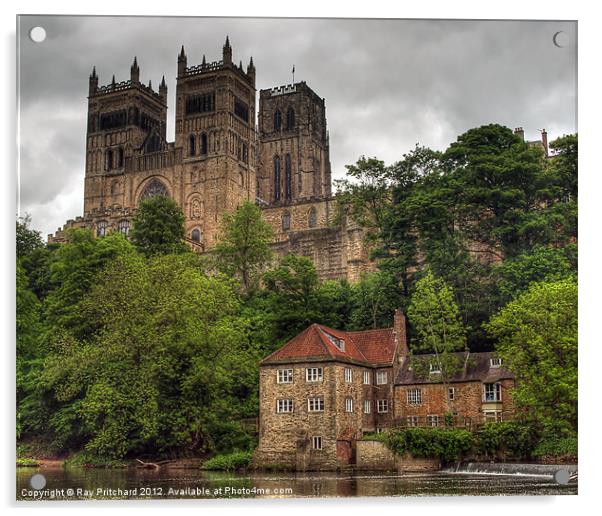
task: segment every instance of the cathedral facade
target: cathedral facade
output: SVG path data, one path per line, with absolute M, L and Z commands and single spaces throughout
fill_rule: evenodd
M 226 37 L 221 60 L 189 66 L 183 46 L 178 56 L 175 111 L 175 140 L 167 142 L 167 88 L 164 77 L 157 90 L 140 82 L 140 71 L 136 58 L 131 67 L 130 80 L 100 86 L 95 68 L 89 78 L 85 178 L 83 215 L 67 222 L 49 241 L 63 241 L 69 228 L 89 228 L 100 238 L 115 230 L 128 235 L 133 214 L 141 200 L 150 196 L 163 195 L 173 198 L 183 210 L 185 217 L 186 241 L 194 250 L 202 253 L 210 251 L 219 236 L 222 214 L 233 211 L 244 201 L 255 202 L 261 207 L 265 220 L 273 226 L 275 237 L 272 247 L 278 256 L 294 253 L 312 258 L 321 278 L 358 280 L 362 271 L 373 269 L 365 247 L 362 229 L 344 217 L 335 217 L 335 203 L 331 189 L 331 172 L 325 102 L 304 82 L 261 90 L 257 99 L 255 66 L 252 57 L 246 68 L 233 62 L 231 44 Z

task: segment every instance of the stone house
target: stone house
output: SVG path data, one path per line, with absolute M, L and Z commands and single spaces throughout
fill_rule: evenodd
M 396 426 L 444 426 L 446 414 L 451 414 L 454 418 L 454 424 L 460 426 L 471 426 L 488 421 L 500 421 L 512 417 L 513 407 L 511 390 L 514 385 L 514 375 L 504 368 L 500 358 L 495 353 L 482 352 L 478 353 L 455 353 L 458 366 L 454 368 L 444 383 L 441 374 L 435 364 L 434 355 L 421 355 L 419 360 L 428 367 L 421 370 L 410 360 L 406 361 L 399 370 L 395 380 L 394 413 Z
M 317 469 L 336 469 L 352 465 L 354 461 L 354 442 L 364 434 L 391 427 L 393 423 L 393 381 L 408 352 L 405 329 L 405 316 L 397 310 L 393 328 L 355 332 L 343 332 L 321 325 L 313 324 L 261 362 L 259 394 L 260 407 L 259 443 L 255 456 L 256 465 L 263 467 L 270 466 L 290 467 L 298 470 Z

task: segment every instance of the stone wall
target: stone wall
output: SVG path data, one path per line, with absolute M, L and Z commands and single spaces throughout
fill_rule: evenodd
M 361 440 L 356 442 L 356 468 L 359 470 L 377 471 L 384 470 L 392 471 L 397 469 L 396 465 L 397 459 L 393 453 L 380 441 L 373 441 Z

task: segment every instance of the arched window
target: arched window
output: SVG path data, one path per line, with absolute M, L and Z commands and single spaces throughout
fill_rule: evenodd
M 111 170 L 113 166 L 113 152 L 110 148 L 106 151 L 105 162 L 105 170 Z
M 126 236 L 128 236 L 129 232 L 129 221 L 127 220 L 121 220 L 118 224 L 118 231 Z
M 108 225 L 107 221 L 100 221 L 97 223 L 96 230 L 96 236 L 99 237 L 104 237 L 106 234 L 106 230 Z
M 292 197 L 292 181 L 291 160 L 291 156 L 287 153 L 285 157 L 285 198 L 289 201 Z
M 274 159 L 274 200 L 276 201 L 280 200 L 281 188 L 280 184 L 281 180 L 280 164 L 280 160 L 279 156 L 275 156 Z
M 191 239 L 195 242 L 200 243 L 201 241 L 201 233 L 200 229 L 196 228 L 192 230 L 191 235 Z
M 189 140 L 189 156 L 195 156 L 196 154 L 196 150 L 195 139 L 194 135 L 190 135 Z
M 290 130 L 294 129 L 295 123 L 295 113 L 293 108 L 289 107 L 287 111 L 286 120 L 286 130 Z
M 208 152 L 208 143 L 207 134 L 203 133 L 202 133 L 200 139 L 201 137 L 201 155 L 206 155 Z
M 316 227 L 317 223 L 317 212 L 315 208 L 316 207 L 311 207 L 309 211 L 308 218 L 308 224 L 310 228 L 312 228 Z
M 285 232 L 286 231 L 290 230 L 291 218 L 289 211 L 285 211 L 282 216 L 282 228 Z
M 164 196 L 168 197 L 169 193 L 166 187 L 162 182 L 157 179 L 153 178 L 149 182 L 145 187 L 141 195 L 140 196 L 140 200 L 150 197 L 159 196 Z
M 118 150 L 118 168 L 122 168 L 124 165 L 124 152 L 123 148 L 120 147 Z
M 281 111 L 277 109 L 274 115 L 274 131 L 278 131 L 281 129 L 282 121 L 282 117 L 280 112 Z

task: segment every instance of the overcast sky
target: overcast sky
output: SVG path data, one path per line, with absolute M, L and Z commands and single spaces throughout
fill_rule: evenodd
M 184 43 L 189 66 L 200 63 L 205 53 L 208 61 L 220 60 L 226 33 L 230 36 L 234 62 L 246 65 L 252 55 L 256 66 L 258 90 L 291 82 L 292 65 L 296 68 L 295 81 L 303 80 L 326 101 L 333 178 L 343 177 L 346 164 L 355 162 L 360 155 L 375 156 L 391 164 L 419 143 L 441 151 L 467 129 L 489 123 L 500 123 L 512 128 L 522 125 L 528 139 L 539 139 L 539 129 L 546 128 L 550 139 L 576 131 L 576 24 L 571 22 L 291 19 L 259 19 L 27 16 L 20 18 L 20 212 L 32 214 L 33 226 L 45 235 L 55 231 L 65 220 L 82 214 L 88 77 L 95 64 L 101 85 L 109 83 L 114 73 L 118 82 L 128 79 L 133 55 L 137 56 L 143 83 L 151 80 L 156 90 L 163 74 L 168 85 L 168 140 L 173 141 L 175 86 L 178 50 Z M 42 25 L 47 30 L 47 40 L 37 44 L 29 41 L 29 28 Z M 568 36 L 568 45 L 559 49 L 552 37 L 560 30 Z

